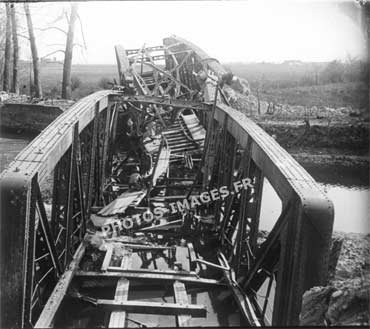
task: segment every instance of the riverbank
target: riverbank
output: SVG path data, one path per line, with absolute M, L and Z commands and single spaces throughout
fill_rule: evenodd
M 270 135 L 296 159 L 301 164 L 309 163 L 322 164 L 338 164 L 351 166 L 355 165 L 369 167 L 369 112 L 367 108 L 355 109 L 349 106 L 337 108 L 312 106 L 312 107 L 297 105 L 281 104 L 259 100 L 247 90 L 244 95 L 226 85 L 224 91 L 228 98 L 231 106 L 244 113 L 253 120 Z
M 366 164 L 369 160 L 369 127 L 368 123 L 359 121 L 353 122 L 349 117 L 347 122 L 340 121 L 336 120 L 328 124 L 325 119 L 314 119 L 301 118 L 300 120 L 288 118 L 284 120 L 279 118 L 275 118 L 254 117 L 254 119 L 265 131 L 276 139 L 279 144 L 283 147 L 300 162 L 330 163 L 351 164 Z
M 369 314 L 370 304 L 370 235 L 338 232 L 334 232 L 332 239 L 332 247 L 331 258 L 329 264 L 329 283 L 325 286 L 312 288 L 304 294 L 300 319 L 300 325 L 309 326 L 349 326 L 356 325 L 369 326 L 370 322 L 370 318 Z
M 358 155 L 346 154 L 343 150 L 339 149 L 322 149 L 318 150 L 315 148 L 310 148 L 306 148 L 292 149 L 288 149 L 288 151 L 293 157 L 296 160 L 302 165 L 310 164 L 323 165 L 331 164 L 332 165 L 338 165 L 350 167 L 356 166 L 357 167 L 369 168 L 369 161 L 370 159 L 368 155 Z
M 35 136 L 43 130 L 53 121 L 73 104 L 75 101 L 63 100 L 31 100 L 20 96 L 18 97 L 14 96 L 4 102 L 0 102 L 0 129 L 1 135 L 6 134 L 17 134 L 20 136 L 26 136 L 31 135 Z

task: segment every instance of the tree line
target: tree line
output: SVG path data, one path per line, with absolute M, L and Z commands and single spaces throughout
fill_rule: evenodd
M 335 60 L 328 62 L 317 62 L 313 63 L 294 61 L 288 61 L 279 64 L 275 63 L 227 63 L 226 66 L 233 72 L 243 78 L 247 79 L 250 84 L 253 88 L 261 84 L 265 87 L 272 88 L 284 88 L 316 86 L 334 83 L 359 82 L 368 82 L 369 65 L 367 61 L 362 60 L 348 56 L 345 61 Z
M 42 85 L 40 77 L 40 61 L 37 44 L 35 29 L 43 31 L 50 29 L 55 29 L 65 34 L 66 38 L 64 49 L 59 49 L 48 54 L 44 58 L 58 52 L 64 52 L 62 80 L 61 97 L 65 99 L 70 99 L 72 94 L 72 82 L 71 75 L 73 52 L 73 48 L 77 45 L 74 41 L 75 39 L 75 27 L 77 19 L 80 19 L 78 13 L 78 3 L 71 3 L 69 9 L 63 15 L 67 21 L 68 25 L 67 31 L 56 26 L 49 26 L 43 29 L 34 27 L 31 10 L 28 3 L 20 4 L 8 3 L 4 3 L 5 10 L 0 18 L 0 45 L 1 49 L 0 58 L 2 66 L 1 73 L 2 87 L 3 91 L 19 94 L 19 54 L 20 50 L 19 41 L 19 37 L 25 38 L 29 44 L 32 60 L 32 69 L 33 75 L 32 79 L 33 93 L 34 98 L 43 98 Z M 19 17 L 22 13 L 25 17 L 27 34 L 22 34 L 19 27 Z

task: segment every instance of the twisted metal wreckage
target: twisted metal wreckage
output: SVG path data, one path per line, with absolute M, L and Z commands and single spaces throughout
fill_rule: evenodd
M 160 314 L 173 316 L 178 326 L 205 325 L 210 311 L 208 306 L 188 301 L 188 292 L 195 287 L 200 291 L 210 292 L 217 288 L 224 291 L 224 299 L 232 298 L 236 303 L 241 325 L 298 325 L 303 293 L 312 286 L 325 284 L 333 221 L 333 205 L 309 174 L 272 138 L 243 114 L 230 107 L 221 86 L 232 78 L 217 61 L 189 42 L 178 37 L 164 38 L 163 46 L 126 50 L 121 46 L 115 47 L 119 73 L 119 85 L 112 89 L 97 92 L 82 99 L 61 115 L 21 152 L 0 177 L 1 199 L 1 295 L 2 327 L 56 327 L 70 302 L 84 304 L 106 313 L 105 324 L 111 327 L 146 326 L 130 314 Z M 259 232 L 262 190 L 266 178 L 281 200 L 282 210 L 271 231 L 263 238 Z M 246 178 L 253 183 L 226 197 L 217 197 L 194 208 L 171 212 L 169 203 L 183 202 L 206 191 L 226 186 L 232 192 L 233 182 Z M 159 289 L 170 286 L 166 293 L 175 299 L 170 303 L 136 300 L 127 296 L 136 289 Z M 154 213 L 156 208 L 161 208 L 163 216 L 145 221 L 134 221 L 128 229 L 111 224 L 149 212 Z M 105 299 L 98 296 L 88 296 L 86 288 L 111 286 L 114 296 Z M 128 178 L 137 165 L 143 182 L 134 188 L 128 188 Z M 47 210 L 48 189 L 52 190 L 51 214 Z

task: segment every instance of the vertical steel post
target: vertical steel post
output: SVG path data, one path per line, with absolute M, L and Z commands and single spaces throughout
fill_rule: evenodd
M 100 197 L 102 200 L 104 204 L 105 202 L 103 193 L 104 189 L 107 169 L 106 166 L 108 158 L 108 151 L 110 136 L 110 129 L 111 123 L 110 125 L 111 115 L 112 105 L 110 105 L 106 110 L 106 116 L 104 133 L 104 137 L 102 153 L 101 166 L 101 174 Z
M 66 218 L 66 233 L 65 256 L 64 254 L 65 262 L 66 266 L 72 258 L 71 247 L 73 227 L 72 219 L 73 215 L 74 187 L 75 187 L 76 167 L 77 163 L 76 159 L 78 144 L 77 146 L 78 140 L 78 136 L 79 132 L 78 127 L 78 122 L 74 125 L 73 134 L 73 141 L 71 146 L 70 163 L 69 167 L 68 188 L 68 196 Z
M 22 309 L 22 327 L 30 326 L 32 319 L 32 300 L 34 277 L 34 271 L 35 245 L 36 239 L 35 224 L 36 202 L 36 198 L 37 174 L 32 178 L 27 200 L 27 215 L 26 219 L 25 244 L 26 256 L 24 260 L 25 267 L 24 270 L 24 276 L 23 287 L 24 295 Z
M 94 196 L 94 189 L 96 188 L 95 183 L 95 167 L 97 147 L 97 142 L 99 130 L 99 102 L 95 103 L 94 119 L 92 137 L 91 145 L 90 160 L 88 172 L 89 172 L 88 179 L 87 193 L 86 212 L 86 219 L 90 218 L 91 208 L 93 204 Z

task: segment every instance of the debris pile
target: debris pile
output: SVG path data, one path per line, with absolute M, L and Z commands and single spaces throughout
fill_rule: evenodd
M 253 95 L 251 93 L 243 94 L 240 93 L 231 86 L 229 86 L 225 84 L 223 88 L 223 90 L 228 99 L 230 106 L 248 115 L 255 114 L 257 114 L 258 104 L 257 98 Z

